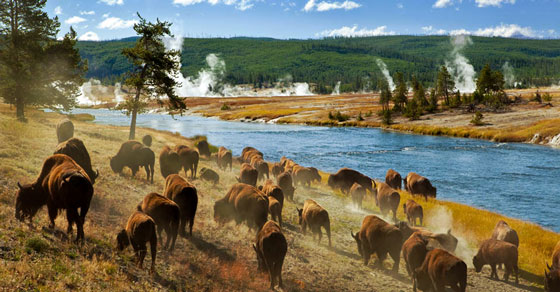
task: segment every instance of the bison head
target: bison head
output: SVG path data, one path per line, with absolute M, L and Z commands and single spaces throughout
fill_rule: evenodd
M 402 238 L 406 240 L 407 239 L 416 231 L 410 227 L 407 222 L 403 221 L 401 221 L 393 225 L 399 229 L 402 235 Z
M 124 167 L 120 161 L 117 156 L 110 158 L 110 163 L 111 169 L 112 169 L 114 173 L 120 173 Z
M 120 251 L 124 250 L 130 243 L 129 238 L 125 229 L 123 229 L 118 233 L 117 238 L 117 249 Z
M 427 291 L 432 289 L 432 283 L 429 276 L 427 272 L 422 269 L 422 267 L 419 267 L 414 270 L 413 275 L 413 280 L 414 284 L 419 290 L 423 291 Z
M 15 215 L 16 219 L 23 221 L 26 217 L 31 220 L 37 212 L 42 206 L 46 204 L 47 199 L 41 187 L 35 184 L 30 184 L 22 185 L 18 182 L 17 184 L 19 189 L 16 196 L 16 200 Z
M 549 292 L 556 291 L 560 291 L 560 270 L 557 268 L 551 268 L 547 262 L 547 266 L 548 272 L 545 268 L 545 281 L 544 285 L 545 287 L 545 291 Z
M 361 240 L 358 235 L 359 234 L 353 234 L 352 230 L 351 232 L 351 235 L 355 240 L 357 244 L 357 248 L 360 255 L 361 256 L 363 256 L 363 254 Z
M 477 273 L 481 271 L 484 264 L 482 260 L 480 259 L 479 255 L 475 255 L 473 258 L 473 264 Z
M 332 173 L 330 176 L 329 174 L 328 181 L 328 186 L 333 189 L 337 187 L 336 180 L 336 175 L 335 177 Z

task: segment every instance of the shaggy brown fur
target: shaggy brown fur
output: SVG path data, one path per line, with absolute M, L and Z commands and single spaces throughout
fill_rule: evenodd
M 427 246 L 428 242 L 423 238 L 419 232 L 416 232 L 408 238 L 403 244 L 402 249 L 402 255 L 405 262 L 406 269 L 409 276 L 413 276 L 413 272 L 414 272 L 416 268 L 420 267 L 423 263 L 427 253 Z M 413 283 L 413 290 L 416 290 L 416 285 L 414 276 L 412 277 Z
M 301 225 L 302 231 L 305 236 L 308 226 L 312 233 L 313 239 L 318 235 L 318 244 L 321 240 L 322 236 L 321 226 L 325 229 L 329 242 L 329 247 L 331 247 L 331 238 L 330 221 L 328 213 L 326 210 L 313 200 L 307 199 L 304 203 L 303 209 L 297 209 L 299 217 L 299 224 Z
M 219 168 L 222 169 L 226 169 L 229 164 L 230 172 L 232 169 L 232 155 L 231 151 L 222 146 L 222 147 L 219 148 L 217 156 L 217 163 Z
M 269 212 L 271 216 L 271 219 L 276 221 L 277 223 L 278 221 L 279 226 L 282 226 L 282 206 L 280 202 L 274 197 L 272 196 L 268 196 L 269 202 Z
M 507 222 L 500 220 L 496 225 L 493 231 L 491 239 L 502 240 L 508 242 L 515 245 L 517 248 L 519 245 L 519 238 L 516 231 L 509 226 Z
M 171 174 L 178 174 L 182 167 L 178 153 L 173 150 L 168 146 L 164 146 L 160 152 L 159 156 L 159 160 L 161 173 L 164 178 Z
M 319 173 L 318 169 L 314 167 L 309 167 L 309 168 L 311 171 L 311 182 L 321 183 L 322 179 L 321 175 Z
M 250 164 L 257 170 L 258 174 L 258 180 L 264 180 L 266 175 L 266 179 L 269 179 L 269 168 L 268 163 L 263 160 L 262 157 L 257 156 L 253 156 L 253 157 Z
M 284 195 L 282 190 L 280 186 L 274 184 L 272 180 L 268 179 L 270 180 L 266 180 L 264 185 L 263 186 L 259 186 L 259 188 L 262 192 L 268 196 L 271 196 L 276 198 L 280 203 L 283 207 L 284 201 Z
M 375 182 L 370 178 L 364 175 L 357 171 L 347 168 L 341 168 L 335 174 L 331 174 L 328 179 L 328 185 L 333 189 L 340 189 L 343 193 L 348 193 L 351 187 L 355 182 L 361 185 L 366 189 L 370 191 L 373 195 L 374 193 Z
M 278 280 L 278 284 L 280 288 L 283 288 L 281 273 L 284 259 L 287 252 L 287 241 L 280 228 L 280 226 L 273 221 L 267 221 L 257 235 L 256 245 L 252 245 L 257 255 L 258 266 L 258 270 L 263 271 L 267 271 L 271 282 L 270 289 L 274 289 L 276 280 Z
M 189 234 L 191 237 L 198 203 L 198 199 L 197 190 L 195 186 L 177 174 L 171 174 L 166 179 L 163 195 L 177 204 L 180 209 L 180 219 L 179 232 L 181 236 L 186 236 L 186 225 L 189 224 Z
M 208 159 L 211 156 L 210 151 L 209 145 L 207 141 L 205 140 L 200 140 L 196 145 L 197 148 L 200 155 Z
M 354 183 L 351 188 L 350 191 L 353 203 L 359 208 L 361 208 L 363 199 L 365 197 L 366 193 L 366 189 L 361 186 L 360 184 L 356 183 Z
M 480 272 L 483 266 L 487 264 L 491 266 L 492 270 L 490 277 L 494 277 L 498 279 L 496 268 L 496 265 L 504 263 L 505 267 L 504 281 L 508 281 L 512 270 L 515 272 L 516 279 L 516 283 L 518 283 L 518 250 L 516 246 L 508 242 L 494 239 L 487 239 L 482 242 L 477 253 L 473 258 L 473 263 L 477 272 Z
M 187 171 L 190 170 L 191 172 L 191 178 L 196 178 L 197 171 L 199 160 L 199 154 L 196 150 L 189 147 L 185 145 L 176 145 L 175 150 L 179 156 L 181 165 L 185 173 L 185 177 L 187 175 Z
M 168 249 L 173 250 L 175 246 L 175 242 L 177 237 L 180 220 L 180 207 L 173 201 L 163 196 L 156 193 L 150 193 L 144 197 L 143 201 L 138 206 L 138 210 L 142 211 L 151 217 L 156 224 L 160 242 L 163 242 L 162 237 L 162 230 L 164 230 L 167 236 L 166 243 L 164 249 Z
M 393 169 L 389 169 L 386 174 L 385 183 L 387 184 L 394 189 L 401 189 L 402 178 L 400 174 L 394 170 Z
M 437 189 L 431 185 L 430 180 L 411 171 L 404 180 L 405 189 L 413 195 L 423 195 L 426 201 L 428 197 L 436 198 Z
M 292 174 L 294 182 L 296 186 L 299 184 L 310 187 L 312 182 L 316 179 L 314 172 L 314 171 L 309 168 L 298 165 L 295 165 L 292 169 Z
M 293 185 L 292 175 L 288 172 L 284 172 L 277 177 L 277 182 L 278 186 L 282 189 L 283 193 L 288 200 L 293 201 L 294 196 L 295 188 Z
M 258 177 L 258 172 L 254 167 L 249 164 L 245 163 L 244 162 L 241 166 L 240 171 L 240 176 L 236 178 L 238 182 L 248 184 L 254 186 L 256 186 L 257 181 Z
M 74 126 L 72 122 L 68 119 L 64 119 L 57 124 L 56 128 L 58 143 L 64 142 L 65 141 L 73 137 L 74 133 Z
M 91 159 L 87 150 L 84 144 L 80 139 L 76 138 L 72 138 L 60 143 L 55 150 L 53 154 L 65 154 L 69 156 L 79 165 L 85 170 L 92 184 L 94 184 L 100 172 L 94 172 L 91 163 Z
M 403 210 L 407 217 L 408 223 L 412 225 L 412 226 L 416 226 L 416 219 L 419 219 L 420 223 L 419 226 L 423 225 L 423 210 L 422 206 L 418 204 L 418 203 L 411 199 L 410 199 L 405 203 L 403 205 Z
M 432 233 L 431 231 L 421 228 L 410 227 L 406 222 L 402 221 L 394 225 L 401 230 L 404 240 L 411 236 L 415 232 L 420 232 L 424 238 L 428 240 L 428 248 L 441 248 L 446 250 L 450 252 L 455 252 L 458 243 L 458 239 L 452 235 L 450 230 L 446 233 Z
M 112 169 L 115 173 L 121 173 L 125 166 L 130 168 L 132 172 L 133 178 L 141 166 L 144 167 L 147 174 L 147 180 L 153 182 L 153 178 L 155 161 L 155 155 L 151 149 L 146 147 L 137 141 L 130 140 L 122 144 L 117 155 L 111 158 L 110 165 Z
M 273 164 L 271 171 L 274 177 L 277 178 L 278 176 L 279 175 L 284 172 L 284 168 L 281 163 L 278 162 Z
M 200 171 L 200 177 L 203 181 L 204 180 L 211 182 L 215 185 L 219 183 L 219 179 L 220 179 L 219 175 L 214 170 L 207 168 L 203 167 Z
M 442 292 L 446 291 L 444 286 L 450 286 L 454 291 L 463 292 L 466 290 L 467 280 L 467 266 L 462 260 L 442 249 L 435 249 L 428 252 L 421 267 L 415 269 L 414 274 L 414 280 L 417 288 L 423 291 L 431 291 Z
M 225 197 L 217 201 L 214 206 L 214 219 L 219 222 L 227 222 L 233 220 L 238 224 L 245 221 L 250 228 L 254 228 L 258 230 L 266 223 L 268 217 L 269 201 L 266 195 L 254 187 L 250 185 L 242 183 L 238 183 L 233 185 L 225 196 Z
M 547 267 L 545 270 L 545 291 L 550 292 L 555 292 L 560 291 L 560 240 L 556 245 L 553 251 L 552 260 L 552 268 L 547 262 Z
M 380 218 L 374 215 L 368 215 L 363 220 L 361 228 L 355 235 L 351 232 L 352 237 L 355 239 L 359 253 L 362 257 L 365 265 L 367 265 L 372 254 L 376 254 L 378 259 L 377 264 L 381 267 L 388 253 L 394 261 L 393 268 L 393 273 L 398 273 L 400 255 L 403 239 L 401 232 L 398 228 L 386 222 Z
M 148 147 L 151 147 L 152 143 L 153 140 L 151 135 L 147 134 L 148 135 L 143 136 L 142 141 L 143 144 Z
M 130 245 L 132 246 L 136 255 L 138 268 L 142 268 L 144 259 L 147 253 L 147 243 L 150 243 L 152 261 L 151 263 L 150 274 L 155 273 L 155 264 L 157 252 L 157 242 L 156 225 L 152 218 L 144 213 L 136 210 L 129 218 L 125 229 L 121 230 L 117 236 L 117 247 L 120 252 Z
M 251 163 L 251 161 L 253 158 L 254 157 L 259 157 L 262 159 L 264 159 L 263 153 L 252 147 L 245 147 L 242 151 L 241 157 L 242 161 L 243 162 L 247 163 Z
M 397 222 L 396 213 L 399 207 L 400 201 L 400 196 L 398 192 L 385 183 L 379 182 L 377 185 L 377 192 L 376 201 L 377 205 L 380 209 L 382 215 L 386 216 L 387 213 L 392 212 L 393 214 L 393 218 L 394 222 Z

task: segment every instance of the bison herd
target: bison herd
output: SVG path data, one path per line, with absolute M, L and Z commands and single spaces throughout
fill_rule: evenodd
M 233 157 L 231 151 L 221 146 L 213 155 L 206 140 L 197 143 L 197 149 L 184 145 L 164 146 L 159 154 L 159 165 L 166 184 L 161 195 L 154 192 L 146 195 L 129 217 L 124 229 L 117 234 L 117 247 L 120 251 L 132 244 L 138 266 L 142 267 L 149 242 L 151 253 L 151 274 L 155 269 L 158 238 L 162 244 L 162 230 L 167 236 L 163 249 L 173 250 L 178 236 L 191 237 L 198 203 L 197 187 L 179 174 L 183 169 L 185 177 L 190 170 L 190 179 L 196 179 L 200 156 L 214 161 L 220 170 L 231 170 L 234 160 L 240 164 L 238 182 L 231 186 L 225 196 L 214 202 L 214 220 L 219 223 L 234 221 L 239 224 L 243 222 L 256 231 L 255 251 L 259 270 L 269 273 L 271 290 L 277 285 L 283 286 L 281 273 L 288 246 L 282 227 L 284 200 L 294 201 L 295 187 L 323 183 L 317 168 L 302 166 L 285 157 L 275 163 L 265 162 L 263 153 L 252 147 L 244 148 L 240 157 Z M 363 200 L 369 192 L 384 216 L 392 212 L 392 224 L 375 215 L 366 215 L 358 233 L 350 232 L 365 266 L 375 253 L 379 267 L 388 254 L 393 263 L 392 272 L 398 273 L 401 254 L 415 290 L 443 292 L 447 285 L 456 291 L 465 291 L 467 279 L 467 264 L 454 255 L 459 240 L 450 233 L 433 233 L 423 227 L 423 209 L 421 204 L 411 198 L 401 205 L 408 222 L 398 222 L 396 214 L 401 202 L 399 191 L 402 185 L 409 193 L 426 198 L 436 196 L 436 189 L 427 178 L 411 171 L 404 179 L 393 168 L 387 171 L 385 181 L 377 181 L 355 170 L 343 167 L 326 180 L 328 186 L 350 196 L 357 207 L 361 208 Z M 15 217 L 20 220 L 31 219 L 43 205 L 47 205 L 50 227 L 54 228 L 55 219 L 61 210 L 65 210 L 68 223 L 67 233 L 71 235 L 73 224 L 77 229 L 76 243 L 85 241 L 83 226 L 94 191 L 94 184 L 100 173 L 92 168 L 90 155 L 81 139 L 73 138 L 74 126 L 68 119 L 57 125 L 58 144 L 53 154 L 45 160 L 38 178 L 31 184 L 19 185 L 16 200 Z M 504 220 L 496 224 L 491 237 L 481 243 L 472 261 L 477 273 L 486 265 L 491 265 L 491 277 L 498 278 L 496 266 L 504 264 L 504 281 L 514 274 L 518 282 L 518 256 L 519 236 Z M 114 173 L 121 173 L 126 166 L 131 169 L 133 177 L 140 168 L 145 168 L 148 182 L 153 182 L 155 155 L 151 149 L 152 139 L 149 135 L 143 138 L 143 143 L 132 141 L 124 142 L 116 155 L 110 158 L 109 164 Z M 327 210 L 312 199 L 306 199 L 301 209 L 296 207 L 303 235 L 309 230 L 320 243 L 324 229 L 331 247 L 331 219 Z M 545 274 L 545 287 L 547 291 L 560 291 L 560 242 L 554 249 L 552 265 L 548 265 Z M 219 173 L 209 168 L 201 168 L 200 179 L 219 184 Z M 276 178 L 276 184 L 269 176 Z

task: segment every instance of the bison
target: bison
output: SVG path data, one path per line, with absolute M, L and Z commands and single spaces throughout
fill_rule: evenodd
M 314 172 L 310 168 L 299 166 L 301 165 L 297 165 L 293 167 L 292 172 L 293 179 L 296 186 L 299 184 L 310 187 L 312 182 L 316 179 Z
M 413 276 L 413 274 L 416 268 L 421 267 L 428 251 L 427 247 L 428 241 L 422 236 L 420 232 L 416 232 L 408 238 L 403 244 L 402 249 L 402 255 L 405 262 L 406 269 L 409 276 Z M 416 285 L 414 277 L 412 277 L 413 283 L 413 290 L 416 291 Z
M 264 180 L 266 175 L 266 179 L 269 179 L 269 168 L 268 163 L 263 160 L 262 158 L 258 157 L 254 157 L 251 161 L 251 166 L 252 166 L 257 170 L 258 174 L 258 180 Z
M 359 208 L 361 208 L 363 199 L 365 197 L 366 193 L 366 189 L 359 184 L 358 183 L 354 183 L 351 188 L 350 191 L 353 203 Z
M 373 195 L 374 193 L 375 182 L 370 178 L 364 175 L 357 171 L 347 168 L 341 168 L 335 174 L 331 174 L 328 179 L 328 185 L 333 189 L 340 189 L 343 193 L 348 193 L 352 185 L 355 183 L 362 185 L 365 189 L 370 191 Z
M 217 163 L 219 168 L 222 169 L 226 169 L 229 164 L 230 172 L 232 169 L 232 155 L 231 151 L 230 151 L 224 147 L 220 147 L 218 151 L 217 158 Z
M 411 227 L 405 222 L 400 222 L 394 225 L 401 230 L 404 239 L 408 238 L 415 232 L 420 232 L 424 238 L 428 240 L 428 248 L 441 248 L 451 252 L 455 251 L 458 243 L 458 239 L 451 234 L 451 229 L 448 230 L 447 233 L 434 233 L 427 230 L 426 229 Z
M 400 174 L 394 170 L 393 169 L 389 169 L 386 174 L 385 183 L 394 189 L 401 189 L 401 183 L 402 179 Z
M 238 182 L 248 184 L 254 186 L 256 186 L 257 181 L 258 177 L 258 172 L 254 167 L 247 163 L 243 163 L 241 166 L 240 172 L 240 176 L 236 178 Z
M 374 215 L 368 215 L 363 220 L 361 228 L 356 234 L 351 233 L 357 244 L 358 252 L 362 257 L 365 265 L 367 265 L 372 254 L 376 254 L 378 258 L 377 264 L 381 267 L 388 253 L 394 261 L 393 268 L 393 273 L 398 273 L 401 248 L 403 243 L 403 237 L 400 230 L 396 227 L 386 222 L 380 218 Z
M 259 188 L 265 195 L 275 197 L 283 207 L 284 201 L 284 195 L 283 191 L 280 186 L 274 184 L 272 180 L 268 179 L 270 180 L 265 181 L 265 183 L 263 186 L 259 186 Z
M 295 188 L 293 185 L 292 175 L 288 172 L 284 172 L 277 177 L 277 182 L 279 187 L 282 189 L 283 193 L 288 200 L 293 201 L 294 194 L 295 190 Z
M 55 150 L 53 154 L 65 154 L 69 156 L 79 165 L 85 170 L 93 186 L 95 181 L 99 174 L 99 171 L 94 172 L 92 168 L 91 161 L 89 154 L 82 140 L 75 138 L 72 138 L 60 143 Z
M 254 158 L 252 157 L 257 157 L 263 159 L 264 159 L 263 153 L 252 147 L 245 147 L 242 151 L 241 158 L 243 162 L 247 163 L 251 163 L 251 160 Z
M 189 223 L 189 235 L 192 236 L 192 231 L 198 203 L 198 196 L 196 187 L 177 174 L 171 174 L 166 179 L 163 195 L 177 204 L 180 210 L 180 220 L 179 231 L 181 236 L 186 236 L 186 224 Z
M 206 158 L 210 158 L 211 154 L 210 155 L 210 150 L 208 142 L 205 140 L 200 140 L 196 145 L 200 155 L 206 157 Z
M 197 169 L 199 161 L 199 154 L 196 150 L 189 147 L 185 145 L 176 145 L 175 150 L 179 156 L 179 160 L 184 171 L 186 176 L 188 170 L 192 171 L 191 172 L 191 178 L 196 178 Z
M 547 269 L 545 269 L 545 291 L 550 292 L 555 292 L 560 291 L 560 240 L 556 245 L 553 251 L 552 260 L 552 268 L 547 262 Z
M 482 242 L 477 253 L 473 258 L 473 263 L 477 272 L 480 272 L 483 266 L 487 264 L 491 266 L 492 271 L 490 277 L 494 277 L 498 279 L 496 268 L 496 265 L 504 263 L 505 267 L 504 281 L 508 281 L 512 270 L 515 272 L 516 279 L 516 283 L 518 283 L 518 250 L 515 245 L 501 240 L 491 239 L 487 239 Z
M 159 156 L 159 160 L 161 173 L 164 178 L 171 174 L 178 174 L 182 167 L 178 153 L 172 149 L 168 146 L 164 146 L 160 152 Z
M 307 227 L 309 227 L 311 231 L 314 239 L 317 234 L 318 236 L 318 242 L 319 244 L 322 237 L 321 226 L 325 229 L 329 242 L 329 247 L 331 247 L 331 239 L 330 222 L 328 213 L 326 210 L 313 200 L 307 199 L 304 203 L 303 209 L 299 209 L 296 207 L 299 217 L 299 223 L 301 226 L 303 234 L 305 235 Z
M 445 291 L 445 286 L 449 286 L 455 291 L 466 292 L 467 278 L 467 265 L 460 259 L 442 249 L 437 248 L 428 252 L 421 266 L 415 269 L 413 282 L 417 288 L 423 291 Z
M 437 189 L 431 185 L 430 180 L 411 171 L 403 181 L 405 186 L 405 189 L 413 195 L 420 195 L 424 196 L 425 200 L 429 197 L 435 198 L 436 196 Z
M 400 196 L 398 192 L 385 183 L 379 182 L 377 185 L 377 190 L 376 203 L 380 210 L 383 216 L 384 216 L 391 211 L 393 214 L 393 220 L 397 223 L 396 213 L 399 207 L 400 201 Z
M 507 222 L 500 220 L 496 225 L 493 231 L 491 239 L 502 240 L 508 242 L 516 246 L 517 248 L 519 245 L 519 238 L 516 231 L 509 226 Z
M 272 175 L 276 178 L 282 173 L 284 172 L 284 168 L 282 164 L 277 162 L 272 165 L 271 171 Z
M 147 134 L 145 135 L 144 135 L 142 139 L 142 143 L 147 147 L 151 147 L 152 143 L 153 140 L 151 135 Z
M 287 241 L 280 228 L 280 226 L 273 221 L 267 221 L 257 235 L 256 245 L 252 245 L 257 255 L 258 267 L 258 271 L 268 271 L 271 284 L 270 288 L 274 289 L 276 280 L 277 278 L 279 287 L 283 288 L 281 273 L 284 259 L 287 252 Z
M 23 220 L 26 216 L 31 220 L 43 203 L 47 205 L 50 222 L 50 228 L 55 228 L 55 220 L 60 210 L 66 210 L 68 224 L 67 233 L 71 235 L 74 222 L 77 227 L 77 235 L 76 242 L 83 241 L 84 237 L 83 227 L 86 215 L 89 209 L 90 203 L 94 192 L 92 184 L 86 172 L 70 157 L 64 154 L 56 154 L 47 158 L 43 164 L 40 175 L 34 183 L 22 186 L 18 182 L 19 190 L 16 199 L 16 218 Z
M 200 171 L 200 178 L 204 180 L 212 182 L 215 185 L 219 183 L 219 179 L 220 179 L 219 175 L 214 170 L 207 168 L 203 167 Z
M 155 155 L 151 149 L 136 141 L 130 140 L 122 144 L 116 156 L 112 157 L 110 160 L 111 169 L 116 173 L 120 173 L 125 166 L 130 168 L 132 172 L 132 176 L 135 176 L 140 167 L 144 167 L 147 174 L 147 180 L 153 182 L 153 178 L 155 161 Z
M 280 202 L 274 197 L 272 196 L 268 196 L 269 204 L 269 212 L 271 216 L 271 219 L 276 221 L 277 223 L 278 221 L 279 226 L 282 226 L 282 206 Z
M 419 219 L 420 223 L 419 226 L 423 225 L 423 209 L 421 205 L 420 205 L 415 201 L 411 199 L 410 199 L 405 203 L 403 205 L 403 210 L 406 215 L 409 224 L 413 225 L 411 226 L 416 226 L 416 219 Z
M 180 220 L 180 207 L 173 201 L 157 193 L 149 193 L 144 198 L 142 202 L 138 205 L 137 209 L 149 215 L 155 221 L 157 228 L 157 232 L 161 242 L 163 242 L 161 233 L 163 229 L 167 236 L 167 238 L 164 249 L 168 249 L 173 250 L 175 246 L 175 242 L 177 237 Z
M 74 133 L 74 126 L 72 122 L 68 119 L 65 119 L 61 121 L 56 125 L 57 138 L 59 143 L 63 142 L 73 137 Z
M 319 173 L 318 169 L 314 167 L 309 167 L 309 168 L 311 171 L 311 182 L 321 183 L 322 179 L 321 175 Z
M 235 220 L 237 224 L 246 221 L 248 226 L 259 230 L 266 222 L 268 217 L 269 201 L 267 196 L 256 188 L 250 185 L 242 183 L 238 183 L 233 185 L 225 196 L 214 204 L 214 219 L 219 222 L 226 222 L 231 220 Z
M 144 213 L 136 210 L 129 218 L 125 229 L 118 233 L 117 238 L 117 247 L 120 252 L 130 245 L 132 245 L 137 258 L 137 267 L 142 268 L 144 259 L 147 253 L 147 248 L 146 243 L 150 243 L 152 262 L 150 272 L 152 275 L 155 271 L 155 265 L 157 250 L 157 242 L 156 225 L 152 218 Z

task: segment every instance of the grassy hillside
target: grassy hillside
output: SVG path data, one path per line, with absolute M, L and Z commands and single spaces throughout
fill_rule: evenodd
M 182 55 L 182 72 L 192 77 L 205 65 L 205 57 L 211 53 L 219 54 L 226 62 L 226 80 L 233 84 L 268 82 L 273 82 L 289 73 L 297 81 L 320 83 L 330 87 L 340 80 L 343 84 L 342 89 L 352 90 L 357 86 L 365 87 L 368 82 L 375 87 L 381 74 L 376 64 L 376 58 L 384 59 L 391 73 L 398 71 L 404 72 L 407 81 L 413 75 L 426 84 L 430 84 L 434 81 L 438 67 L 442 65 L 453 49 L 448 36 L 385 36 L 381 37 L 349 38 L 335 38 L 319 40 L 281 40 L 262 38 L 214 38 L 210 39 L 190 38 L 184 40 Z M 557 83 L 560 78 L 560 40 L 544 40 L 472 37 L 473 45 L 465 47 L 464 54 L 478 71 L 487 63 L 497 70 L 507 61 L 513 66 L 518 81 L 537 86 Z M 135 38 L 121 40 L 98 42 L 79 42 L 78 46 L 83 57 L 88 59 L 90 68 L 87 76 L 101 79 L 107 82 L 114 82 L 130 69 L 128 62 L 120 53 L 122 48 L 132 46 Z

